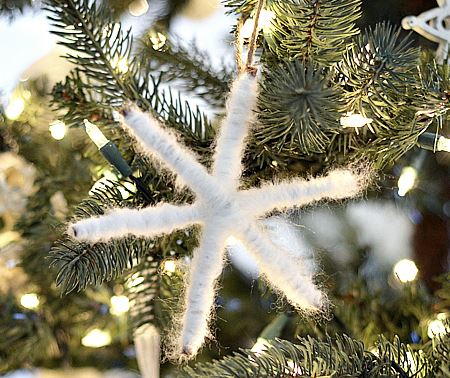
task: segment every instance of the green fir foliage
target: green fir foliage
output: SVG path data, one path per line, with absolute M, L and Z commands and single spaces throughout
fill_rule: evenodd
M 284 340 L 267 341 L 261 351 L 242 350 L 233 355 L 211 363 L 201 363 L 192 368 L 185 368 L 185 377 L 269 377 L 405 377 L 418 377 L 445 376 L 446 366 L 450 361 L 448 353 L 448 338 L 437 341 L 433 346 L 430 342 L 428 353 L 413 350 L 410 346 L 403 344 L 397 338 L 392 344 L 382 337 L 369 352 L 362 343 L 344 335 L 333 339 L 329 337 L 324 341 L 320 341 L 307 337 L 299 339 L 295 344 Z M 445 350 L 439 350 L 443 345 Z M 436 360 L 436 353 L 440 355 Z

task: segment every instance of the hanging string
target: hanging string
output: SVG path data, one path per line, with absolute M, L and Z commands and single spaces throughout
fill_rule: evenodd
M 237 23 L 236 30 L 235 36 L 236 34 L 235 49 L 235 57 L 237 69 L 239 73 L 243 71 L 245 67 L 244 63 L 242 59 L 243 55 L 243 47 L 244 41 L 242 35 L 242 30 L 244 23 L 243 19 L 241 18 L 240 17 Z
M 249 44 L 247 61 L 246 68 L 248 71 L 252 72 L 256 70 L 253 66 L 253 61 L 257 43 L 258 33 L 259 30 L 258 27 L 260 16 L 264 4 L 264 0 L 258 0 L 257 7 L 254 19 L 254 26 L 251 38 Z

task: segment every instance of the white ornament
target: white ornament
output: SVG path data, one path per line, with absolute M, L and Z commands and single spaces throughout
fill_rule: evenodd
M 80 241 L 95 242 L 131 235 L 151 237 L 197 224 L 204 226 L 198 249 L 193 254 L 185 297 L 185 309 L 182 319 L 182 329 L 177 341 L 175 354 L 193 357 L 210 334 L 209 325 L 214 305 L 216 283 L 222 271 L 227 240 L 231 236 L 241 241 L 257 263 L 261 274 L 298 309 L 317 310 L 323 302 L 322 292 L 316 290 L 314 296 L 305 297 L 305 277 L 299 273 L 299 259 L 271 241 L 267 231 L 259 219 L 269 212 L 308 204 L 325 198 L 338 199 L 354 196 L 360 191 L 362 179 L 348 170 L 334 170 L 327 176 L 308 180 L 299 179 L 273 184 L 266 184 L 261 187 L 248 190 L 239 190 L 242 167 L 241 162 L 249 125 L 253 119 L 253 109 L 256 104 L 258 89 L 257 78 L 245 72 L 234 83 L 228 103 L 227 116 L 223 122 L 217 144 L 212 173 L 199 163 L 192 153 L 180 144 L 175 137 L 155 119 L 136 108 L 129 109 L 124 118 L 124 126 L 137 140 L 143 152 L 159 160 L 178 176 L 196 194 L 196 201 L 190 205 L 173 205 L 165 203 L 142 209 L 115 209 L 103 216 L 81 220 L 69 226 L 68 233 Z
M 424 12 L 417 17 L 413 16 L 405 17 L 402 21 L 403 28 L 408 30 L 411 29 L 428 39 L 435 42 L 440 43 L 436 53 L 436 61 L 442 65 L 448 56 L 448 49 L 450 41 L 450 0 L 437 0 L 439 7 Z

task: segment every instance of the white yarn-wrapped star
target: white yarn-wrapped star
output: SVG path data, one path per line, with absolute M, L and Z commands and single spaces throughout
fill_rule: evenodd
M 403 28 L 408 30 L 411 29 L 420 34 L 424 37 L 432 41 L 439 43 L 439 46 L 436 52 L 436 60 L 439 64 L 443 64 L 448 57 L 450 38 L 450 0 L 437 0 L 439 7 L 426 11 L 417 16 L 411 16 L 405 17 L 402 21 Z
M 284 294 L 291 304 L 298 308 L 311 310 L 320 308 L 324 301 L 323 293 L 314 285 L 312 274 L 308 273 L 308 264 L 302 262 L 301 253 L 286 250 L 279 245 L 274 244 L 260 219 L 268 212 L 308 204 L 325 198 L 339 199 L 356 195 L 361 189 L 360 177 L 348 170 L 336 170 L 323 177 L 306 180 L 300 179 L 274 184 L 267 184 L 248 190 L 238 190 L 242 170 L 241 161 L 249 125 L 253 118 L 253 109 L 256 104 L 258 88 L 257 77 L 247 72 L 240 75 L 233 85 L 227 107 L 227 115 L 222 124 L 216 147 L 214 162 L 211 173 L 197 161 L 193 154 L 178 142 L 175 136 L 150 115 L 133 108 L 126 112 L 123 121 L 124 127 L 135 137 L 143 152 L 157 159 L 178 176 L 195 194 L 196 200 L 194 204 L 178 205 L 164 203 L 141 209 L 114 209 L 105 215 L 79 221 L 69 226 L 68 233 L 80 241 L 103 242 L 130 234 L 138 236 L 151 237 L 198 224 L 203 227 L 199 246 L 193 253 L 185 296 L 185 307 L 182 319 L 182 326 L 177 344 L 177 353 L 190 357 L 194 356 L 210 334 L 209 325 L 214 306 L 216 282 L 223 268 L 227 241 L 231 236 L 241 241 L 259 266 L 259 271 L 276 290 Z

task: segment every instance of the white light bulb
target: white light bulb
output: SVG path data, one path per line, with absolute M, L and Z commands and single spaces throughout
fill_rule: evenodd
M 359 128 L 369 124 L 373 122 L 373 119 L 364 117 L 363 115 L 350 112 L 340 118 L 340 123 L 343 128 Z
M 166 274 L 170 275 L 176 271 L 176 262 L 173 260 L 166 260 L 163 265 L 163 270 Z
M 428 335 L 430 339 L 447 333 L 444 321 L 447 317 L 448 316 L 444 313 L 439 313 L 441 314 L 438 314 L 436 319 L 432 320 L 428 323 L 427 331 L 427 335 Z
M 447 137 L 440 136 L 438 139 L 436 149 L 438 150 L 436 151 L 441 151 L 450 152 L 450 139 L 446 138 Z
M 148 2 L 145 0 L 134 0 L 129 6 L 129 13 L 133 16 L 137 17 L 141 16 L 147 12 L 149 8 Z
M 271 24 L 272 20 L 275 16 L 274 12 L 265 10 L 262 10 L 260 16 L 258 26 L 258 32 L 259 30 L 268 28 Z M 254 18 L 250 18 L 248 19 L 247 19 L 243 26 L 241 30 L 241 34 L 242 38 L 247 39 L 251 37 L 253 32 L 255 22 Z
M 111 306 L 110 309 L 110 313 L 113 315 L 119 316 L 124 314 L 129 311 L 130 307 L 129 299 L 125 296 L 112 296 L 110 302 Z
M 110 344 L 111 342 L 111 336 L 109 332 L 98 329 L 93 329 L 84 336 L 81 341 L 82 345 L 92 348 L 99 348 Z
M 417 170 L 410 166 L 408 167 L 404 167 L 399 178 L 398 183 L 398 195 L 400 196 L 404 196 L 415 186 L 417 178 Z
M 34 309 L 38 308 L 40 302 L 38 297 L 37 294 L 33 293 L 23 294 L 20 300 L 21 305 L 26 308 L 29 309 Z
M 411 282 L 415 280 L 418 273 L 418 269 L 416 265 L 412 260 L 406 259 L 402 259 L 396 263 L 393 269 L 393 271 L 396 276 L 402 283 Z
M 99 149 L 100 149 L 106 145 L 109 141 L 104 135 L 98 127 L 94 124 L 85 119 L 84 122 L 86 131 L 91 140 L 95 143 L 98 148 Z
M 53 122 L 52 122 L 49 127 L 49 131 L 50 131 L 52 137 L 57 140 L 62 140 L 65 136 L 67 131 L 67 127 L 64 122 L 58 120 Z
M 25 102 L 23 98 L 18 96 L 13 96 L 9 101 L 7 107 L 6 105 L 5 114 L 8 119 L 13 121 L 18 119 L 23 112 L 25 108 Z

